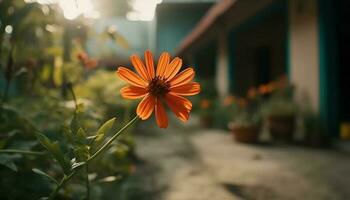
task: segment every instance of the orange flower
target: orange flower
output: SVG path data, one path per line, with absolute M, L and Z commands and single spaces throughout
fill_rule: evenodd
M 257 91 L 255 87 L 251 87 L 248 91 L 247 96 L 249 97 L 247 98 L 254 99 L 257 95 Z
M 276 83 L 275 82 L 271 82 L 267 84 L 267 89 L 268 93 L 269 93 L 273 92 L 276 88 Z
M 122 88 L 120 92 L 122 96 L 127 99 L 136 99 L 143 98 L 139 104 L 136 111 L 137 115 L 143 120 L 149 119 L 154 110 L 157 123 L 160 128 L 166 128 L 168 125 L 168 118 L 164 106 L 165 102 L 180 120 L 186 122 L 189 118 L 189 114 L 192 108 L 192 103 L 182 96 L 190 96 L 198 94 L 200 91 L 200 85 L 197 83 L 192 81 L 195 75 L 193 68 L 187 68 L 178 74 L 182 65 L 182 60 L 176 56 L 170 63 L 170 54 L 164 51 L 160 56 L 156 70 L 154 66 L 153 55 L 148 49 L 145 53 L 145 65 L 137 55 L 132 55 L 130 58 L 135 69 L 138 74 L 124 67 L 119 67 L 117 71 L 119 77 L 132 85 Z
M 88 55 L 87 54 L 83 52 L 79 52 L 77 55 L 78 60 L 82 62 L 84 62 L 88 59 Z
M 232 95 L 230 95 L 226 97 L 225 98 L 223 102 L 223 105 L 226 106 L 228 106 L 234 103 L 235 101 L 235 97 Z
M 86 69 L 90 70 L 96 68 L 98 64 L 98 61 L 95 59 L 91 59 L 87 60 L 84 64 L 84 65 L 86 68 Z
M 202 99 L 200 103 L 200 107 L 203 109 L 208 109 L 210 107 L 211 103 L 208 99 Z
M 241 107 L 242 107 L 242 108 L 247 106 L 247 102 L 246 99 L 242 98 L 240 98 L 237 100 L 237 104 Z
M 259 89 L 259 93 L 263 95 L 267 94 L 269 91 L 268 86 L 264 84 L 262 85 L 260 85 L 258 91 Z
M 82 63 L 85 68 L 89 70 L 96 68 L 98 64 L 98 61 L 95 59 L 91 59 L 86 53 L 82 52 L 78 53 L 77 56 L 78 60 Z

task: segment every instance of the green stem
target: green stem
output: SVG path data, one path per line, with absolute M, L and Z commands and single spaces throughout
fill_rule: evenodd
M 105 150 L 106 150 L 111 143 L 118 137 L 123 133 L 123 131 L 136 122 L 139 118 L 137 115 L 134 119 L 133 119 L 127 124 L 122 128 L 108 140 L 105 144 L 90 157 L 87 161 L 88 162 L 94 159 L 95 158 Z
M 134 119 L 133 119 L 116 133 L 98 150 L 83 164 L 69 175 L 65 175 L 55 189 L 50 195 L 49 200 L 54 200 L 55 197 L 59 191 L 64 185 L 67 181 L 68 181 L 76 174 L 78 169 L 83 166 L 87 166 L 89 162 L 96 158 L 96 157 L 109 147 L 110 144 L 117 138 L 130 126 L 134 124 L 139 118 L 137 115 Z
M 86 180 L 85 178 L 86 184 L 86 190 L 87 194 L 86 199 L 89 200 L 90 200 L 90 188 L 89 173 L 89 167 L 88 162 L 85 166 L 86 174 Z
M 9 80 L 5 82 L 5 86 L 3 96 L 1 102 L 1 104 L 4 104 L 6 101 L 8 96 L 10 85 L 10 80 Z
M 70 92 L 71 92 L 75 105 L 75 108 L 77 112 L 78 106 L 77 99 L 75 93 L 73 89 L 73 86 L 71 85 L 68 86 Z
M 64 185 L 67 182 L 73 177 L 74 174 L 75 176 L 75 172 L 74 172 L 69 175 L 68 176 L 66 175 L 61 179 L 60 183 L 56 186 L 55 190 L 53 190 L 48 199 L 49 200 L 54 200 L 56 196 L 59 191 Z
M 0 150 L 0 154 L 3 153 L 17 153 L 21 154 L 36 155 L 43 155 L 47 154 L 45 152 L 31 151 L 24 150 L 10 149 L 2 149 Z

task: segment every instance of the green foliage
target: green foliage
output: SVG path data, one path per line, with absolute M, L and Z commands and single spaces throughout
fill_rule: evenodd
M 271 97 L 270 99 L 265 102 L 261 105 L 261 111 L 260 111 L 263 116 L 293 116 L 297 113 L 298 109 L 297 105 L 294 103 L 292 99 L 287 98 L 275 97 Z
M 71 168 L 70 161 L 66 159 L 63 153 L 60 148 L 59 144 L 56 140 L 55 142 L 50 141 L 50 139 L 44 135 L 40 133 L 37 133 L 36 136 L 39 141 L 46 149 L 50 154 L 60 165 L 62 169 L 65 174 L 69 174 Z
M 33 168 L 32 171 L 37 174 L 44 178 L 49 180 L 56 184 L 57 186 L 58 182 L 58 181 L 53 178 L 53 177 L 39 169 L 35 168 Z
M 1 155 L 0 156 L 0 164 L 5 166 L 14 171 L 17 171 L 18 169 L 15 163 L 15 161 L 21 158 L 21 156 L 17 154 L 12 155 L 8 155 L 5 154 Z
M 74 101 L 62 99 L 57 90 L 40 88 L 43 89 L 37 93 L 41 96 L 20 96 L 11 99 L 12 106 L 5 104 L 3 109 L 1 115 L 6 123 L 1 123 L 2 130 L 7 133 L 7 139 L 0 139 L 0 148 L 37 149 L 41 149 L 35 141 L 36 135 L 41 143 L 58 164 L 62 170 L 60 170 L 50 161 L 48 156 L 25 156 L 0 154 L 0 163 L 15 170 L 16 169 L 20 172 L 26 168 L 30 170 L 34 167 L 44 169 L 43 173 L 50 176 L 55 180 L 59 178 L 62 171 L 66 174 L 70 174 L 72 171 L 79 170 L 84 163 L 96 150 L 103 142 L 111 131 L 115 131 L 117 127 L 123 125 L 123 120 L 116 127 L 115 118 L 108 120 L 100 126 L 96 125 L 106 117 L 101 111 L 110 109 L 109 106 L 114 104 L 102 103 L 97 104 L 93 101 L 78 98 L 78 102 L 84 102 L 86 104 L 79 103 L 76 110 Z M 97 179 L 101 179 L 112 174 L 118 174 L 122 177 L 115 180 L 123 181 L 125 176 L 129 175 L 129 167 L 131 162 L 130 155 L 133 150 L 133 144 L 131 136 L 127 136 L 122 139 L 119 144 L 112 144 L 112 151 L 107 151 L 98 164 L 90 163 L 90 170 L 99 173 Z M 29 165 L 22 165 L 29 158 L 32 160 Z M 127 108 L 128 104 L 121 104 L 120 110 Z M 18 143 L 20 138 L 26 140 L 23 145 Z M 36 130 L 40 130 L 46 134 L 35 134 Z M 42 174 L 38 178 L 44 175 L 37 170 L 33 170 L 38 174 Z M 129 119 L 128 114 L 121 118 Z M 55 185 L 54 181 L 50 181 L 49 184 Z M 33 163 L 39 164 L 33 167 Z M 42 191 L 46 194 L 50 191 Z M 67 121 L 70 117 L 71 121 Z
M 110 71 L 99 70 L 94 73 L 90 75 L 86 81 L 79 84 L 74 88 L 77 95 L 82 98 L 87 98 L 92 99 L 95 103 L 100 104 L 118 104 L 122 105 L 125 104 L 125 101 L 122 101 L 120 94 L 119 96 L 119 91 L 125 84 L 123 81 L 119 80 L 115 74 Z
M 85 192 L 81 168 L 114 131 L 124 124 L 126 119 L 130 119 L 131 111 L 134 104 L 120 100 L 119 91 L 124 84 L 116 78 L 114 73 L 105 70 L 87 71 L 76 58 L 77 52 L 84 51 L 84 44 L 87 32 L 86 26 L 78 20 L 68 23 L 62 19 L 54 6 L 41 5 L 37 3 L 26 3 L 22 0 L 1 0 L 0 5 L 0 65 L 1 71 L 6 73 L 0 77 L 7 77 L 10 91 L 6 98 L 0 99 L 0 150 L 6 150 L 15 149 L 19 152 L 0 152 L 0 199 L 37 199 L 48 194 L 56 186 L 60 179 L 78 171 L 78 175 L 72 181 L 73 183 L 59 193 L 59 199 L 81 199 Z M 119 143 L 113 143 L 110 150 L 103 152 L 105 156 L 98 158 L 101 163 L 89 163 L 90 174 L 97 174 L 92 185 L 94 191 L 103 191 L 99 183 L 113 182 L 109 177 L 118 177 L 113 180 L 118 182 L 118 187 L 122 187 L 124 178 L 130 174 L 131 158 L 134 146 L 132 136 L 122 137 Z M 114 40 L 121 45 L 128 46 L 126 41 L 116 31 Z M 69 81 L 73 90 L 77 90 L 77 100 L 73 99 L 66 86 Z M 10 33 L 6 33 L 4 25 L 11 25 L 14 30 Z M 3 78 L 0 78 L 0 96 L 3 97 Z M 114 117 L 118 114 L 120 119 L 117 125 Z
M 99 146 L 103 141 L 103 140 L 107 134 L 112 128 L 115 122 L 116 118 L 113 118 L 109 120 L 102 125 L 97 132 L 97 133 L 93 140 L 91 145 L 92 147 Z
M 247 127 L 259 125 L 261 121 L 261 119 L 258 113 L 250 113 L 246 111 L 242 111 L 238 113 L 237 114 L 233 120 L 231 121 L 232 125 L 238 126 L 241 127 Z

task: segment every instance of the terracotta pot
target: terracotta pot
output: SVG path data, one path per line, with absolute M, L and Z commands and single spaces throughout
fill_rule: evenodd
M 259 140 L 258 139 L 260 132 L 260 128 L 258 125 L 244 126 L 234 125 L 234 124 L 229 127 L 234 138 L 237 142 L 244 143 L 255 143 Z
M 289 115 L 291 116 L 269 116 L 267 119 L 267 126 L 271 135 L 273 140 L 289 142 L 293 140 L 294 133 L 296 120 L 294 115 Z

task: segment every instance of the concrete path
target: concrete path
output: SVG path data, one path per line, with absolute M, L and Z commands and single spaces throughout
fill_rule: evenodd
M 191 139 L 200 156 L 203 163 L 218 183 L 233 193 L 245 199 L 279 199 L 292 200 L 301 199 L 305 200 L 336 199 L 350 199 L 350 192 L 349 188 L 350 180 L 350 156 L 334 150 L 319 150 L 288 146 L 272 147 L 274 146 L 259 146 L 239 144 L 234 142 L 228 133 L 221 131 L 209 130 L 211 131 L 198 131 Z
M 158 191 L 156 195 L 151 198 L 145 198 L 148 199 L 175 200 L 233 200 L 240 199 L 239 197 L 231 193 L 214 180 L 211 174 L 201 161 L 189 137 L 193 131 L 193 129 L 184 128 L 180 126 L 170 128 L 164 131 L 157 130 L 156 132 L 148 133 L 141 136 L 137 136 L 137 154 L 149 165 L 153 166 L 153 169 L 152 176 L 144 176 L 144 173 L 138 173 L 145 178 L 141 179 L 148 188 L 148 193 L 150 193 Z
M 246 145 L 235 143 L 228 132 L 216 130 L 201 130 L 193 126 L 185 126 L 175 125 L 164 131 L 157 129 L 148 132 L 144 132 L 149 124 L 145 124 L 145 128 L 140 127 L 143 133 L 137 135 L 137 153 L 146 164 L 140 168 L 138 174 L 142 177 L 140 186 L 149 196 L 144 199 L 176 200 L 230 200 L 243 199 L 272 200 L 277 199 L 294 200 L 350 199 L 350 177 L 349 173 L 350 165 L 350 156 L 342 153 L 331 150 L 326 151 L 287 146 L 272 146 Z

